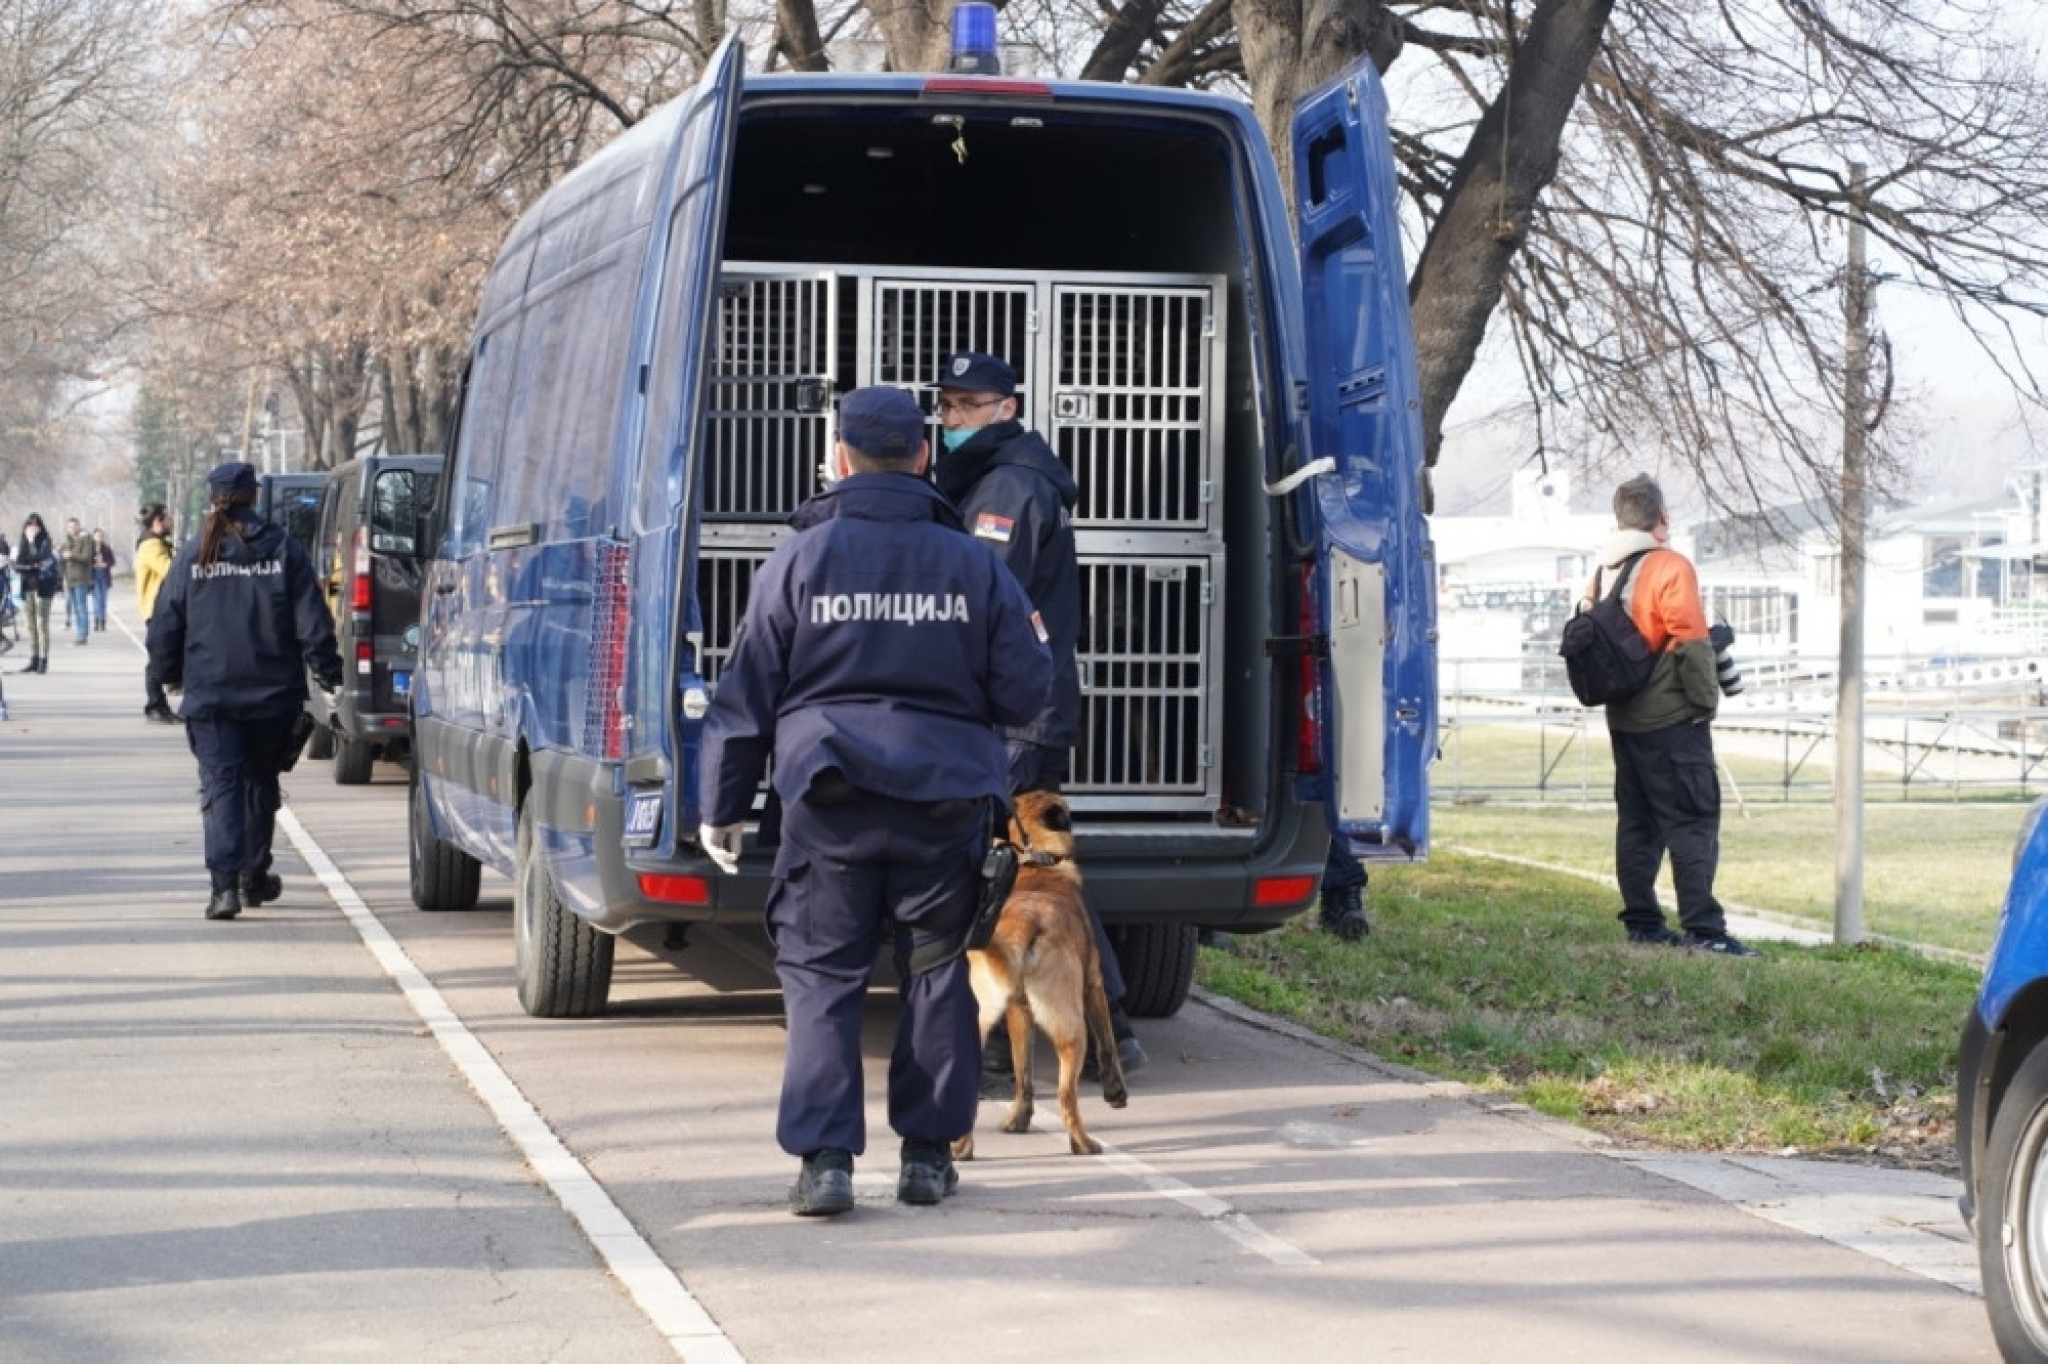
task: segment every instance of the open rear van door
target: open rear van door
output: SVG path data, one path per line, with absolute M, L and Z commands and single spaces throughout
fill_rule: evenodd
M 1330 464 L 1305 490 L 1315 502 L 1319 560 L 1313 579 L 1314 630 L 1329 642 L 1317 664 L 1321 693 L 1318 751 L 1331 830 L 1360 857 L 1416 857 L 1428 846 L 1427 768 L 1437 744 L 1434 555 L 1426 527 L 1419 385 L 1396 208 L 1397 192 L 1383 90 L 1368 60 L 1299 105 L 1292 132 L 1307 362 L 1306 456 Z
M 730 37 L 715 52 L 679 121 L 661 247 L 661 272 L 650 333 L 637 523 L 657 553 L 638 555 L 632 590 L 635 620 L 664 620 L 662 672 L 635 700 L 641 714 L 637 732 L 663 736 L 659 750 L 628 764 L 628 799 L 624 830 L 625 845 L 671 856 L 696 833 L 695 791 L 698 736 L 707 690 L 700 655 L 703 627 L 695 591 L 700 534 L 696 489 L 701 485 L 699 443 L 707 368 L 712 364 L 726 211 L 744 67 L 744 49 Z M 658 773 L 659 786 L 645 782 Z

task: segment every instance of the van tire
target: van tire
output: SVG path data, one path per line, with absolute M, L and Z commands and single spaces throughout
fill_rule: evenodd
M 411 896 L 416 907 L 424 911 L 473 909 L 479 900 L 481 863 L 435 835 L 418 780 L 409 781 L 409 863 Z
M 370 782 L 376 751 L 367 743 L 336 733 L 333 742 L 333 780 L 340 785 L 360 785 Z
M 2048 1206 L 2044 1206 L 2043 1162 L 2048 1160 L 2048 1045 L 2036 1045 L 2017 1069 L 1998 1105 L 1979 1170 L 1975 1225 L 1983 1295 L 1995 1338 L 2007 1360 L 2048 1358 L 2048 1266 L 2037 1261 Z
M 326 761 L 332 758 L 334 750 L 334 731 L 325 724 L 316 724 L 308 739 L 305 756 L 316 761 Z
M 528 802 L 520 808 L 514 884 L 515 972 L 519 1004 L 531 1016 L 549 1018 L 597 1017 L 605 1011 L 614 956 L 614 938 L 592 928 L 559 901 L 541 851 L 533 803 Z
M 1169 1017 L 1178 1012 L 1187 999 L 1192 985 L 1197 954 L 1198 931 L 1193 924 L 1171 923 L 1128 924 L 1108 931 L 1125 983 L 1124 1011 L 1133 1017 Z

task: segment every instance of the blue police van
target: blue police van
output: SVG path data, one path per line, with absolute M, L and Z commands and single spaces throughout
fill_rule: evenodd
M 1108 925 L 1138 1016 L 1172 1013 L 1188 992 L 1198 928 L 1267 930 L 1312 905 L 1332 834 L 1362 857 L 1416 858 L 1428 845 L 1426 769 L 1436 750 L 1434 578 L 1413 349 L 1384 96 L 1365 63 L 1302 104 L 1293 131 L 1298 249 L 1270 150 L 1246 105 L 1206 93 L 980 74 L 750 75 L 728 41 L 691 92 L 651 114 L 534 204 L 509 235 L 485 285 L 426 579 L 413 703 L 412 895 L 425 910 L 474 905 L 481 863 L 513 879 L 518 998 L 536 1016 L 586 1016 L 605 1008 L 615 934 L 760 918 L 772 857 L 750 847 L 738 876 L 721 877 L 695 843 L 700 725 L 757 571 L 820 476 L 838 395 L 867 384 L 898 384 L 927 403 L 944 358 L 959 348 L 999 353 L 1019 371 L 1022 420 L 1045 435 L 1082 488 L 1074 521 L 1084 583 L 1083 724 L 1068 784 L 1088 894 Z

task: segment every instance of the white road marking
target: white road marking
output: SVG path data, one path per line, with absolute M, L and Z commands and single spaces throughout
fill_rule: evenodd
M 559 1140 L 515 1084 L 366 905 L 335 864 L 287 808 L 281 808 L 277 822 L 376 958 L 541 1180 L 580 1227 L 607 1266 L 658 1331 L 688 1364 L 744 1364 L 744 1357 L 589 1172 Z
M 1222 1234 L 1276 1264 L 1294 1267 L 1316 1266 L 1319 1262 L 1313 1256 L 1262 1229 L 1227 1203 L 1151 1166 L 1104 1142 L 1100 1159 L 1141 1185 L 1193 1211 Z

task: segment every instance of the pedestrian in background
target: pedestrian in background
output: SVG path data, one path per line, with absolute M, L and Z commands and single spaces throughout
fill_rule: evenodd
M 90 602 L 94 571 L 93 543 L 76 517 L 67 518 L 65 538 L 59 550 L 62 567 L 62 582 L 65 593 L 67 622 L 74 632 L 73 643 L 82 645 L 89 642 L 91 627 L 91 609 Z
M 46 673 L 49 654 L 51 602 L 61 583 L 61 570 L 52 541 L 39 514 L 31 513 L 26 519 L 15 551 L 14 562 L 28 625 L 31 659 L 19 672 Z
M 1003 359 L 984 352 L 962 351 L 949 356 L 936 383 L 944 449 L 936 468 L 936 485 L 953 501 L 970 533 L 992 549 L 1025 589 L 1048 634 L 1054 668 L 1053 687 L 1042 710 L 1027 721 L 1003 729 L 1012 796 L 1030 790 L 1061 791 L 1081 729 L 1082 705 L 1077 650 L 1082 621 L 1080 578 L 1072 515 L 1078 500 L 1078 485 L 1043 438 L 1020 422 L 1016 370 Z M 1111 1010 L 1112 1029 L 1126 1073 L 1148 1062 L 1123 1005 L 1126 987 L 1115 951 L 1092 904 L 1089 913 Z M 986 1056 L 992 1071 L 1007 1072 L 1008 1047 L 990 1046 Z
M 134 551 L 135 579 L 139 617 L 146 632 L 162 584 L 171 567 L 174 557 L 172 515 L 162 503 L 151 503 L 142 508 L 138 515 L 141 531 Z M 145 720 L 162 724 L 177 724 L 181 720 L 170 707 L 162 684 L 145 660 Z
M 1718 863 L 1721 798 L 1710 727 L 1722 692 L 1695 568 L 1669 545 L 1671 526 L 1662 488 L 1645 473 L 1621 484 L 1612 500 L 1617 529 L 1599 552 L 1604 571 L 1618 575 L 1632 558 L 1640 560 L 1625 584 L 1624 605 L 1656 660 L 1648 680 L 1632 697 L 1605 707 L 1615 768 L 1616 876 L 1623 902 L 1619 916 L 1632 943 L 1693 948 L 1727 956 L 1746 957 L 1759 955 L 1727 933 L 1724 911 L 1713 890 Z M 1658 899 L 1655 880 L 1668 850 L 1682 935 L 1669 928 Z M 1599 587 L 1597 574 L 1582 605 L 1588 610 Z
M 205 917 L 222 921 L 282 895 L 281 878 L 270 870 L 280 771 L 298 741 L 294 723 L 305 707 L 309 669 L 325 690 L 339 689 L 342 673 L 332 622 L 305 550 L 282 529 L 256 516 L 257 479 L 253 465 L 237 460 L 217 466 L 207 478 L 211 508 L 198 537 L 178 551 L 158 593 L 146 636 L 150 668 L 162 687 L 181 691 L 186 738 L 198 764 L 206 865 L 212 881 Z
M 918 1206 L 938 1203 L 958 1186 L 949 1143 L 972 1130 L 979 1094 L 980 1036 L 962 944 L 976 905 L 993 801 L 1006 793 L 1006 762 L 997 724 L 1023 724 L 1041 711 L 1053 665 L 1026 593 L 997 559 L 964 534 L 956 511 L 922 476 L 929 456 L 921 407 L 902 390 L 871 386 L 843 399 L 832 466 L 840 481 L 803 504 L 791 518 L 797 530 L 760 568 L 704 728 L 699 799 L 704 850 L 727 873 L 737 869 L 742 829 L 768 758 L 783 815 L 766 915 L 785 1003 L 787 1048 L 777 1125 L 778 1144 L 802 1161 L 790 1202 L 798 1216 L 834 1216 L 853 1207 L 853 1159 L 865 1151 L 861 1034 L 863 1004 L 884 936 L 893 943 L 902 1005 L 889 1067 L 888 1122 L 902 1140 L 897 1199 Z
M 91 599 L 93 628 L 94 632 L 102 632 L 106 629 L 108 595 L 117 563 L 115 552 L 108 543 L 103 529 L 96 527 L 91 532 L 93 555 L 93 573 Z

